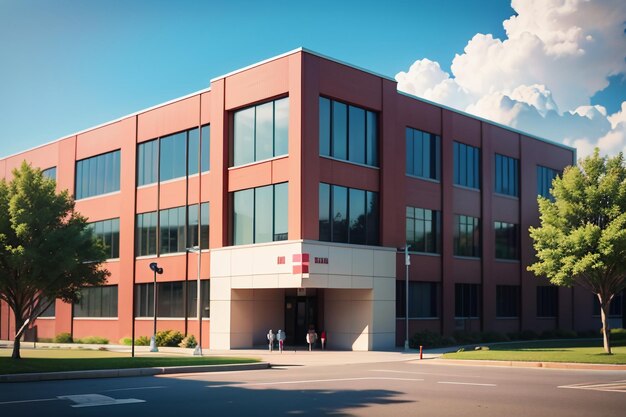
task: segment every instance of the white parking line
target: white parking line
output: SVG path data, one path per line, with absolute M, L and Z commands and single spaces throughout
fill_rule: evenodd
M 0 405 L 12 404 L 25 403 L 38 402 L 51 401 L 55 401 L 59 399 L 57 398 L 47 398 L 43 399 L 23 400 L 10 401 L 0 402 Z
M 439 381 L 438 384 L 442 384 L 461 385 L 480 386 L 486 386 L 495 387 L 496 385 L 497 384 L 477 383 L 460 382 L 444 381 Z
M 441 373 L 424 372 L 406 371 L 394 370 L 376 369 L 372 369 L 371 372 L 378 372 L 401 373 L 405 374 L 428 375 L 433 375 L 441 377 L 441 376 L 446 377 L 450 377 L 471 378 L 482 378 L 482 376 L 466 375 L 449 374 Z
M 301 380 L 291 381 L 262 382 L 256 383 L 231 384 L 215 385 L 208 385 L 205 387 L 211 388 L 234 387 L 257 386 L 280 385 L 301 384 L 312 383 L 335 382 L 357 381 L 362 380 L 389 380 L 406 381 L 417 382 L 424 381 L 424 379 L 408 378 L 399 378 L 377 377 L 361 377 L 357 378 L 348 378 L 326 379 Z

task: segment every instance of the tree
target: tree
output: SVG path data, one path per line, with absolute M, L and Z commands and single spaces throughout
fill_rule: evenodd
M 626 287 L 626 169 L 622 152 L 612 158 L 600 157 L 597 148 L 593 155 L 579 161 L 579 166 L 567 167 L 562 176 L 554 179 L 551 191 L 554 201 L 542 197 L 538 197 L 541 222 L 540 228 L 530 227 L 530 233 L 537 255 L 537 262 L 527 268 L 538 276 L 546 276 L 553 285 L 568 286 L 576 284 L 588 289 L 596 295 L 600 304 L 605 353 L 611 354 L 610 333 L 607 321 L 611 300 Z
M 33 169 L 24 161 L 20 168 L 13 170 L 13 179 L 8 182 L 4 179 L 0 180 L 0 300 L 5 301 L 14 313 L 16 333 L 28 319 L 30 324 L 58 298 L 66 302 L 77 302 L 81 286 L 103 284 L 110 273 L 99 266 L 106 258 L 104 244 L 95 238 L 84 217 L 74 211 L 74 200 L 66 190 L 57 195 L 55 181 L 44 177 L 39 169 Z M 20 359 L 20 340 L 16 336 L 12 358 Z

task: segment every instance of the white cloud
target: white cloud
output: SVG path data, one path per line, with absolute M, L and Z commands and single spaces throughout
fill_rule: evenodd
M 620 112 L 609 116 L 603 106 L 590 106 L 590 98 L 608 85 L 608 78 L 613 75 L 626 73 L 626 36 L 623 31 L 626 18 L 626 0 L 512 0 L 512 6 L 518 14 L 503 22 L 507 37 L 503 40 L 493 38 L 491 34 L 476 34 L 467 44 L 462 54 L 456 55 L 451 64 L 452 75 L 443 71 L 438 63 L 425 59 L 417 60 L 408 71 L 399 73 L 396 77 L 400 90 L 544 137 L 579 147 L 579 155 L 587 155 L 598 145 L 603 153 L 614 153 L 626 149 L 625 125 L 625 101 Z

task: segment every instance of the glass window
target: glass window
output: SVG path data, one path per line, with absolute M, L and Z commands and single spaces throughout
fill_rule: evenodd
M 480 149 L 478 148 L 455 141 L 453 144 L 454 164 L 454 184 L 472 188 L 480 189 L 480 177 L 479 173 L 480 161 Z
M 210 203 L 206 202 L 205 203 L 201 203 L 200 208 L 201 215 L 200 220 L 200 227 L 201 225 L 200 234 L 200 245 L 201 249 L 209 249 L 210 221 Z
M 187 317 L 197 318 L 197 281 L 187 281 L 188 287 L 187 310 Z M 201 312 L 203 318 L 210 318 L 210 284 L 209 280 L 200 280 L 201 292 L 201 307 L 200 305 Z
M 330 223 L 330 212 L 331 208 L 330 193 L 330 184 L 320 183 L 319 188 L 319 241 L 331 241 L 331 237 L 330 232 L 331 228 Z
M 455 286 L 455 318 L 480 318 L 481 301 L 480 284 L 457 284 Z
M 410 249 L 411 251 L 431 253 L 440 253 L 441 249 L 441 213 L 438 211 L 419 208 L 407 207 L 406 220 L 406 242 L 411 245 Z
M 319 125 L 320 155 L 327 156 L 367 165 L 378 166 L 378 114 L 356 106 L 352 106 L 341 102 L 320 97 L 319 104 Z
M 56 181 L 56 167 L 52 167 L 47 169 L 42 170 L 42 175 L 46 178 L 51 179 Z
M 210 171 L 210 125 L 204 125 L 201 129 L 201 151 L 200 149 L 201 157 L 201 168 L 202 172 Z
M 409 284 L 409 318 L 435 318 L 439 317 L 438 305 L 439 291 L 439 284 L 434 282 L 417 282 L 411 281 Z M 405 296 L 406 285 L 404 281 L 396 281 L 396 318 L 405 318 L 406 299 Z
M 278 156 L 288 154 L 288 146 L 289 103 L 287 97 L 241 110 L 236 111 L 233 117 L 234 121 L 233 140 L 233 153 L 232 157 L 233 167 Z
M 559 171 L 549 168 L 538 165 L 536 170 L 537 176 L 537 194 L 541 196 L 549 199 L 554 202 L 554 198 L 550 192 L 552 185 L 553 180 L 560 174 Z
M 503 318 L 512 318 L 519 317 L 520 295 L 520 287 L 517 285 L 496 285 L 496 316 Z
M 454 255 L 459 256 L 480 257 L 480 220 L 471 216 L 459 215 L 455 215 L 454 234 Z
M 287 240 L 288 236 L 288 182 L 274 185 L 274 234 L 273 239 L 274 241 Z
M 199 227 L 198 205 L 192 205 L 187 207 L 187 247 L 190 248 L 198 245 Z
M 365 110 L 354 106 L 349 106 L 349 122 L 348 149 L 349 151 L 348 160 L 354 162 L 364 164 L 366 160 L 365 149 L 366 145 L 365 134 Z
M 137 256 L 156 255 L 157 229 L 157 211 L 146 213 L 136 215 L 136 252 Z
M 331 141 L 331 104 L 330 100 L 320 96 L 319 101 L 319 137 L 320 155 L 327 156 L 331 155 L 330 147 Z
M 138 145 L 137 164 L 137 185 L 140 186 L 158 182 L 158 140 L 155 139 Z
M 518 177 L 519 163 L 517 159 L 498 154 L 495 154 L 495 193 L 504 194 L 514 196 L 518 196 L 518 185 L 519 181 Z
M 118 285 L 86 287 L 80 289 L 79 296 L 79 301 L 73 304 L 73 313 L 74 317 L 117 317 L 118 309 Z
M 95 237 L 104 243 L 108 259 L 114 259 L 119 258 L 119 217 L 114 219 L 112 219 L 89 223 L 89 226 L 93 232 Z
M 518 225 L 514 224 L 496 221 L 494 222 L 495 240 L 495 257 L 499 259 L 509 259 L 514 260 L 519 259 L 519 240 Z
M 55 301 L 48 305 L 48 306 L 41 314 L 39 317 L 55 317 Z M 40 307 L 38 308 L 42 308 L 45 306 L 49 303 L 49 299 L 45 297 L 43 297 L 40 301 Z
M 320 183 L 319 208 L 319 240 L 328 241 L 360 244 L 377 245 L 379 240 L 379 210 L 378 193 L 328 184 Z
M 185 237 L 186 219 L 185 220 L 186 212 L 185 207 L 178 207 L 176 208 L 168 209 L 159 211 L 160 233 L 160 254 L 183 252 L 186 250 L 186 241 Z
M 558 310 L 558 288 L 555 286 L 536 286 L 537 298 L 537 317 L 556 317 Z
M 187 171 L 188 175 L 190 175 L 198 173 L 199 159 L 199 150 L 200 144 L 199 129 L 195 128 L 187 132 L 188 136 L 188 140 L 187 167 Z
M 182 132 L 159 139 L 160 140 L 160 173 L 159 175 L 160 181 L 165 181 L 177 178 L 184 177 L 186 174 L 187 152 L 187 132 Z
M 357 189 L 349 189 L 349 243 L 360 244 L 366 244 L 366 237 L 365 233 L 366 223 L 366 214 L 365 210 L 366 200 L 365 191 Z
M 75 185 L 76 195 L 76 199 L 80 199 L 108 193 L 119 191 L 120 187 L 120 150 L 108 153 L 78 161 L 77 160 Z
M 288 182 L 272 185 L 233 192 L 233 207 L 234 211 L 233 220 L 233 244 L 236 245 L 267 242 L 287 239 L 288 213 Z

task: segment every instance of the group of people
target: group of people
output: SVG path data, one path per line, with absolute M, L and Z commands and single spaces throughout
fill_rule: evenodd
M 277 339 L 278 343 L 279 351 L 282 353 L 284 346 L 284 341 L 286 338 L 286 334 L 283 330 L 279 330 L 275 334 L 271 328 L 267 334 L 267 338 L 269 347 L 269 351 L 272 352 L 274 348 L 274 344 Z M 308 345 L 310 352 L 317 341 L 318 336 L 313 327 L 314 326 L 310 326 L 306 336 L 306 341 Z M 321 341 L 321 346 L 324 351 L 325 348 L 326 336 L 326 332 L 322 330 L 320 339 Z

